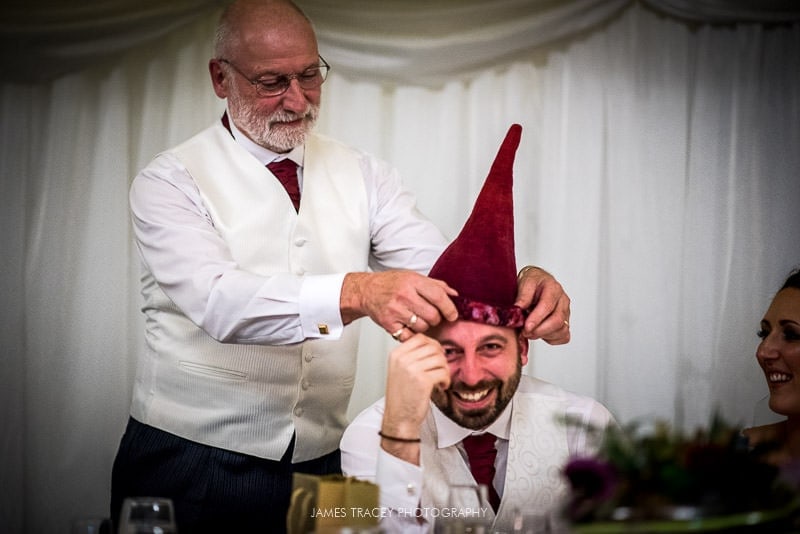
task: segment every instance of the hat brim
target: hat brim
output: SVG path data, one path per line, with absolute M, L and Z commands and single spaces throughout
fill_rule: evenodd
M 452 299 L 458 311 L 459 319 L 495 326 L 514 328 L 518 328 L 523 326 L 527 314 L 526 310 L 514 305 L 509 307 L 497 306 L 458 296 L 452 298 Z

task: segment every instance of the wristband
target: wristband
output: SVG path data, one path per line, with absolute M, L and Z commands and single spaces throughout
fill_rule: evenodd
M 421 438 L 405 438 L 388 435 L 381 431 L 377 431 L 379 436 L 390 441 L 405 443 L 417 443 L 421 442 Z

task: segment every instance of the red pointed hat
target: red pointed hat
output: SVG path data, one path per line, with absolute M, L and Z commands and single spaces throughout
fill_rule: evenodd
M 514 305 L 517 291 L 517 273 L 515 255 L 513 206 L 513 165 L 522 130 L 520 125 L 514 124 L 509 129 L 476 201 L 472 212 L 458 236 L 441 255 L 429 273 L 430 277 L 443 280 L 458 291 L 460 296 L 453 298 L 461 319 L 499 326 L 515 328 L 523 325 L 526 311 Z

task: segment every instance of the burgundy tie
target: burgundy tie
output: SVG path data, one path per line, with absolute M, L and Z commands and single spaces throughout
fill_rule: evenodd
M 471 472 L 477 483 L 486 485 L 489 490 L 489 501 L 496 513 L 499 505 L 500 499 L 494 487 L 493 481 L 495 473 L 495 467 L 494 465 L 497 452 L 495 446 L 496 437 L 490 433 L 467 436 L 462 442 L 467 453 Z
M 278 178 L 286 190 L 294 206 L 296 211 L 299 211 L 300 193 L 297 172 L 297 165 L 291 160 L 287 158 L 280 161 L 273 161 L 267 165 L 268 169 Z

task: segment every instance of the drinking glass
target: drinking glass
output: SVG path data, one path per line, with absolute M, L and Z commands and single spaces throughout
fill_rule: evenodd
M 488 488 L 482 484 L 476 485 L 453 485 L 448 488 L 448 507 L 442 510 L 435 523 L 435 534 L 487 534 L 491 532 L 492 519 L 487 512 L 491 507 L 488 498 Z
M 532 513 L 527 513 L 519 509 L 515 509 L 514 514 L 513 527 L 511 532 L 514 534 L 545 534 L 551 532 L 549 519 L 548 515 Z
M 110 520 L 106 518 L 87 517 L 75 519 L 71 522 L 71 534 L 112 534 Z
M 124 500 L 120 517 L 120 525 L 118 534 L 177 534 L 177 529 L 174 517 L 174 508 L 171 500 L 167 498 L 147 497 L 131 497 Z

